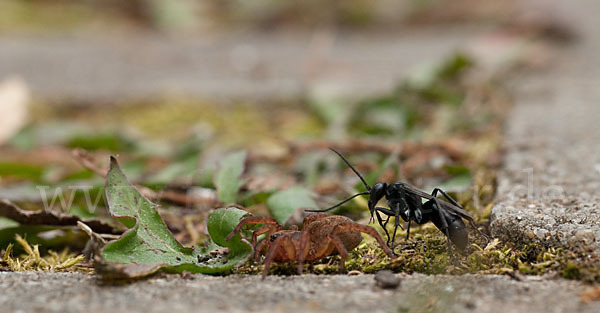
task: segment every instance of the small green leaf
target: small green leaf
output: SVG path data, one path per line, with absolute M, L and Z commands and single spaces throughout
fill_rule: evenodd
M 87 150 L 99 150 L 101 149 L 113 151 L 122 151 L 131 150 L 134 146 L 133 142 L 129 141 L 128 139 L 117 133 L 101 133 L 99 134 L 85 134 L 77 135 L 71 138 L 67 143 L 68 146 L 72 148 L 81 148 Z
M 366 174 L 364 177 L 367 183 L 371 186 L 378 182 L 378 180 L 389 167 L 394 165 L 398 163 L 398 155 L 393 153 L 388 156 L 378 168 L 374 171 Z M 364 190 L 364 186 L 361 181 L 357 186 L 356 190 Z
M 12 220 L 4 217 L 0 217 L 0 230 L 3 229 L 7 228 L 16 227 L 20 224 L 19 223 Z
M 305 188 L 297 186 L 286 190 L 277 192 L 269 197 L 266 204 L 270 211 L 272 216 L 281 224 L 284 224 L 292 215 L 297 209 L 304 208 L 318 208 L 312 197 L 312 192 Z
M 207 224 L 209 234 L 211 238 L 207 246 L 198 250 L 198 254 L 206 256 L 212 251 L 221 247 L 225 247 L 229 248 L 229 252 L 226 256 L 218 255 L 212 257 L 202 263 L 203 268 L 202 273 L 226 273 L 236 266 L 245 262 L 251 252 L 251 247 L 246 243 L 241 240 L 241 236 L 237 233 L 230 241 L 225 241 L 225 237 L 234 230 L 244 216 L 248 215 L 248 212 L 235 208 L 218 209 L 209 216 Z
M 244 164 L 246 157 L 246 151 L 240 151 L 238 152 L 229 154 L 220 161 L 218 170 L 215 174 L 214 182 L 216 187 L 219 200 L 226 204 L 233 204 L 236 200 L 239 188 L 245 183 L 240 177 L 244 170 Z
M 106 185 L 106 197 L 111 214 L 116 217 L 130 229 L 117 240 L 109 243 L 102 249 L 102 256 L 106 262 L 113 263 L 141 265 L 155 265 L 162 270 L 170 272 L 179 272 L 183 271 L 207 273 L 224 273 L 229 271 L 236 265 L 245 260 L 250 253 L 251 249 L 237 237 L 226 243 L 222 238 L 232 231 L 239 221 L 247 212 L 237 209 L 224 209 L 216 210 L 209 218 L 208 228 L 210 234 L 214 236 L 221 245 L 229 248 L 229 252 L 211 255 L 211 251 L 221 247 L 211 241 L 208 246 L 195 250 L 183 247 L 173 236 L 169 231 L 156 210 L 157 206 L 144 197 L 129 183 L 119 167 L 115 159 L 111 157 L 111 167 L 107 176 Z M 152 271 L 141 270 L 120 266 L 104 266 L 103 276 L 114 276 L 139 277 L 154 272 L 155 266 Z
M 10 162 L 0 162 L 0 176 L 11 176 L 30 179 L 35 180 L 39 180 L 42 176 L 44 172 L 44 168 L 40 166 L 31 164 L 24 163 Z
M 184 177 L 192 177 L 195 173 L 197 169 L 197 157 L 195 158 L 191 158 L 171 164 L 164 168 L 145 180 L 145 184 L 167 184 Z
M 445 168 L 448 173 L 453 176 L 453 177 L 438 185 L 437 187 L 447 192 L 462 192 L 466 190 L 470 185 L 472 181 L 472 175 L 470 171 L 467 167 L 461 166 L 446 166 Z
M 447 165 L 443 167 L 449 175 L 454 176 L 458 176 L 471 175 L 469 168 L 459 165 Z
M 322 150 L 317 152 L 313 152 L 305 153 L 299 156 L 296 162 L 295 169 L 299 172 L 304 174 L 305 180 L 304 184 L 308 186 L 314 186 L 318 181 L 323 163 L 324 156 Z
M 244 216 L 248 215 L 248 212 L 235 208 L 224 208 L 222 209 L 218 209 L 209 216 L 207 224 L 209 234 L 212 240 L 218 245 L 230 248 L 231 251 L 247 250 L 248 245 L 242 242 L 239 234 L 235 236 L 229 241 L 225 241 L 226 236 L 233 231 L 233 230 Z
M 76 205 L 72 205 L 70 208 L 68 213 L 82 219 L 86 219 L 97 218 L 98 216 L 99 215 L 94 212 L 89 212 L 86 206 Z

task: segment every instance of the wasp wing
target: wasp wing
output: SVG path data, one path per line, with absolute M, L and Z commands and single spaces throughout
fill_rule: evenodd
M 473 217 L 465 210 L 461 207 L 448 202 L 439 198 L 438 199 L 437 203 L 441 204 L 444 208 L 470 221 L 474 221 Z M 432 195 L 403 182 L 402 184 L 403 188 L 408 192 L 412 193 L 419 196 L 429 200 L 436 198 Z

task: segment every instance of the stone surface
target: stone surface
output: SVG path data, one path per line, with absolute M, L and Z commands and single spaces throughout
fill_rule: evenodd
M 316 92 L 338 92 L 345 96 L 372 94 L 391 90 L 403 76 L 424 63 L 438 61 L 452 52 L 481 29 L 447 27 L 443 29 L 415 29 L 378 34 L 368 33 L 359 34 L 322 32 L 313 34 L 265 32 L 171 38 L 156 34 L 137 35 L 103 33 L 65 36 L 28 37 L 4 35 L 0 37 L 0 79 L 9 75 L 18 75 L 30 84 L 34 96 L 46 99 L 66 99 L 88 103 L 103 101 L 121 101 L 126 98 L 145 98 L 170 94 L 210 98 L 287 98 L 303 96 L 314 88 L 325 89 Z
M 535 280 L 517 281 L 501 276 L 428 276 L 416 274 L 402 277 L 402 284 L 396 289 L 382 289 L 375 286 L 374 275 L 344 276 L 322 276 L 308 275 L 287 277 L 269 276 L 263 282 L 258 275 L 250 276 L 238 275 L 219 277 L 198 275 L 191 279 L 184 279 L 174 275 L 163 278 L 156 278 L 120 286 L 99 286 L 93 277 L 85 274 L 28 272 L 12 273 L 0 273 L 0 300 L 3 312 L 174 312 L 345 312 L 349 313 L 380 312 L 500 312 L 504 313 L 517 312 L 543 313 L 560 312 L 599 312 L 600 302 L 583 303 L 579 297 L 588 287 L 573 281 L 535 278 Z
M 600 128 L 598 124 L 600 117 L 600 69 L 597 57 L 600 53 L 600 20 L 593 18 L 580 18 L 576 24 L 580 39 L 575 45 L 566 48 L 559 61 L 546 71 L 518 79 L 515 84 L 516 104 L 509 116 L 506 134 L 506 153 L 503 169 L 500 173 L 497 203 L 492 212 L 491 230 L 493 234 L 507 241 L 522 243 L 539 243 L 543 245 L 576 249 L 600 255 Z M 564 3 L 561 11 L 568 16 L 577 16 L 587 9 L 591 10 L 598 5 L 592 1 L 580 1 L 577 6 Z

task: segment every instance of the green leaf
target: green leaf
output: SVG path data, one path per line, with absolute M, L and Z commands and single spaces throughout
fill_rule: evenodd
M 98 216 L 99 215 L 94 212 L 92 212 L 88 211 L 87 206 L 76 205 L 72 205 L 69 209 L 69 214 L 73 215 L 82 219 L 86 219 L 97 218 Z
M 389 167 L 394 165 L 398 163 L 398 155 L 394 153 L 390 154 L 376 170 L 371 172 L 364 175 L 365 181 L 371 186 L 378 182 L 378 180 Z M 360 181 L 357 185 L 356 190 L 364 191 L 365 189 L 364 185 Z
M 7 228 L 16 227 L 20 224 L 19 223 L 12 220 L 4 217 L 0 217 L 0 230 Z
M 11 176 L 30 179 L 35 180 L 39 180 L 42 176 L 44 172 L 44 168 L 40 166 L 31 164 L 24 163 L 10 162 L 0 162 L 0 176 Z
M 97 134 L 85 134 L 77 135 L 73 137 L 67 142 L 67 146 L 74 148 L 81 148 L 87 150 L 101 150 L 101 149 L 113 151 L 127 151 L 131 150 L 134 146 L 133 142 L 130 141 L 117 133 L 101 133 Z
M 208 218 L 207 226 L 209 234 L 211 238 L 205 247 L 196 250 L 202 261 L 202 268 L 200 272 L 210 274 L 214 274 L 227 273 L 236 266 L 246 261 L 251 252 L 251 248 L 247 243 L 242 241 L 239 234 L 235 235 L 231 240 L 225 242 L 225 237 L 234 230 L 239 223 L 241 219 L 248 215 L 248 212 L 237 208 L 224 208 L 215 210 Z M 218 254 L 207 258 L 210 252 L 222 247 L 226 247 L 230 250 L 226 256 Z
M 170 164 L 153 175 L 145 180 L 145 184 L 167 184 L 179 179 L 186 177 L 192 177 L 195 173 L 197 169 L 197 158 L 191 158 L 186 160 Z
M 322 151 L 313 152 L 305 153 L 299 156 L 296 162 L 295 169 L 299 172 L 304 174 L 304 184 L 308 186 L 314 186 L 318 181 L 323 163 L 324 155 Z
M 226 204 L 233 204 L 236 200 L 239 188 L 245 183 L 240 177 L 244 170 L 244 164 L 246 157 L 246 151 L 240 151 L 238 152 L 229 154 L 220 161 L 219 167 L 215 175 L 214 183 L 216 187 L 219 200 Z
M 120 169 L 116 160 L 111 157 L 111 167 L 107 176 L 106 185 L 106 195 L 109 208 L 112 215 L 117 218 L 130 229 L 117 240 L 109 243 L 102 249 L 102 256 L 106 262 L 136 265 L 132 267 L 114 266 L 104 266 L 102 274 L 106 276 L 117 276 L 136 277 L 150 274 L 159 269 L 168 272 L 179 272 L 184 271 L 206 273 L 224 273 L 229 271 L 237 264 L 245 260 L 250 253 L 251 249 L 237 237 L 228 242 L 221 240 L 227 234 L 232 231 L 239 221 L 248 212 L 238 209 L 218 209 L 209 218 L 208 228 L 210 234 L 215 237 L 222 246 L 230 248 L 228 254 L 209 254 L 213 250 L 222 247 L 212 242 L 206 247 L 195 250 L 183 247 L 172 235 L 156 210 L 157 206 L 144 197 L 130 184 Z M 146 267 L 142 271 L 135 266 L 139 265 L 149 265 L 151 270 Z
M 438 80 L 454 80 L 465 70 L 474 65 L 473 60 L 468 56 L 462 53 L 455 53 L 454 55 L 446 59 L 440 66 L 437 72 Z
M 297 186 L 286 190 L 277 192 L 269 197 L 266 204 L 270 211 L 272 216 L 281 224 L 284 224 L 292 215 L 297 209 L 304 208 L 318 208 L 312 197 L 312 192 L 305 188 Z
M 251 248 L 247 243 L 242 241 L 240 234 L 235 235 L 231 240 L 225 242 L 225 237 L 239 224 L 240 220 L 249 213 L 245 211 L 237 208 L 223 208 L 217 210 L 209 216 L 207 224 L 209 234 L 211 238 L 206 247 L 198 249 L 198 254 L 204 256 L 208 255 L 213 251 L 222 247 L 226 247 L 230 250 L 226 257 L 219 255 L 211 256 L 210 260 L 205 257 L 200 259 L 206 260 L 203 264 L 203 273 L 216 274 L 229 272 L 233 268 L 238 265 L 244 263 L 247 259 L 251 252 Z
M 208 217 L 207 225 L 209 234 L 213 242 L 221 246 L 228 247 L 233 250 L 246 250 L 249 246 L 242 242 L 239 234 L 235 235 L 230 241 L 225 241 L 226 236 L 238 225 L 240 220 L 245 216 L 248 215 L 248 212 L 235 208 L 225 208 L 221 209 L 218 209 Z
M 446 166 L 445 168 L 448 173 L 453 176 L 453 177 L 438 185 L 437 187 L 447 192 L 462 192 L 467 190 L 470 185 L 472 181 L 472 175 L 470 171 L 467 167 L 461 166 Z

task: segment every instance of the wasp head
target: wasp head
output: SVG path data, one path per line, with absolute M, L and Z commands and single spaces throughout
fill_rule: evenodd
M 370 213 L 372 219 L 377 204 L 379 200 L 380 200 L 386 195 L 386 191 L 388 186 L 387 183 L 383 182 L 379 182 L 374 185 L 371 189 L 369 195 L 368 205 Z

